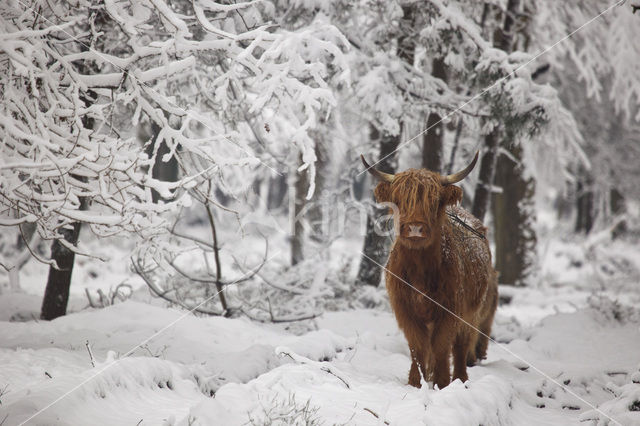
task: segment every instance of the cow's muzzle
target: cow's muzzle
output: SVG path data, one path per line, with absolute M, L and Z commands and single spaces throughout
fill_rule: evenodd
M 427 227 L 426 223 L 420 222 L 410 222 L 401 224 L 400 235 L 404 238 L 416 239 L 420 239 L 427 238 Z

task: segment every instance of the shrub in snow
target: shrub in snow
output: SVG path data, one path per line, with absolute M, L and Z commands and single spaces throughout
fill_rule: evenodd
M 265 401 L 261 399 L 259 403 L 261 407 L 249 413 L 248 412 L 249 424 L 254 425 L 295 425 L 318 426 L 325 423 L 318 415 L 319 407 L 316 407 L 311 404 L 311 398 L 304 402 L 297 400 L 295 394 L 290 394 L 285 399 L 276 394 L 272 399 Z
M 640 322 L 640 310 L 636 307 L 622 304 L 617 300 L 611 299 L 607 294 L 591 295 L 587 301 L 589 306 L 593 309 L 600 315 L 610 322 L 618 322 L 622 324 L 631 323 L 636 323 Z

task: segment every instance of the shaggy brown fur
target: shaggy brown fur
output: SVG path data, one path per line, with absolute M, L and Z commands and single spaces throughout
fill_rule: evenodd
M 374 191 L 378 202 L 392 202 L 398 206 L 400 216 L 396 220 L 396 238 L 387 265 L 386 284 L 391 304 L 397 320 L 407 339 L 412 357 L 412 363 L 409 375 L 409 384 L 420 388 L 420 375 L 442 388 L 450 384 L 450 356 L 453 352 L 453 379 L 468 380 L 466 366 L 486 357 L 488 340 L 498 300 L 496 273 L 491 265 L 491 256 L 486 236 L 486 229 L 478 219 L 456 205 L 462 198 L 462 189 L 453 185 L 441 186 L 439 174 L 423 169 L 412 169 L 395 175 L 394 183 L 380 182 Z M 447 212 L 457 216 L 483 236 L 477 235 L 462 225 L 450 219 Z M 433 300 L 421 295 L 416 289 Z M 481 330 L 484 335 L 479 334 L 476 329 Z M 405 283 L 410 283 L 415 289 Z

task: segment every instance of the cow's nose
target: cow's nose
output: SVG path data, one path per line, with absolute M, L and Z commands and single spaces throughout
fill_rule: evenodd
M 421 237 L 422 235 L 422 225 L 418 224 L 410 224 L 409 227 L 409 236 L 412 237 Z

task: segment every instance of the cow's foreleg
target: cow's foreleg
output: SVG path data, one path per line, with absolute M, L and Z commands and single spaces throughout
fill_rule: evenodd
M 431 349 L 432 355 L 431 360 L 427 359 L 424 362 L 430 362 L 430 369 L 434 385 L 436 385 L 441 389 L 447 386 L 450 382 L 450 356 L 453 343 L 453 339 L 455 335 L 455 324 L 449 320 L 444 320 L 434 328 L 431 340 Z
M 420 388 L 421 384 L 421 374 L 420 369 L 421 356 L 416 353 L 412 349 L 411 354 L 412 361 L 409 374 L 408 383 L 409 385 Z
M 424 363 L 425 351 L 423 339 L 425 338 L 419 329 L 412 329 L 409 331 L 405 330 L 405 335 L 407 339 L 411 355 L 411 366 L 409 374 L 409 385 L 420 388 L 421 384 L 421 377 L 424 375 L 426 381 L 426 364 Z

